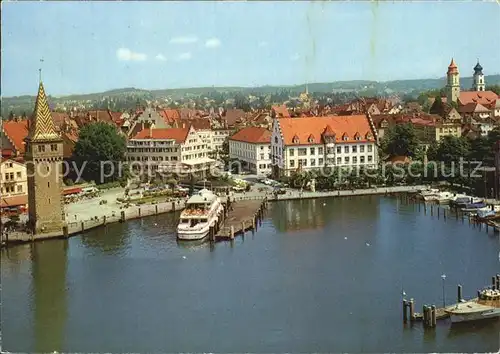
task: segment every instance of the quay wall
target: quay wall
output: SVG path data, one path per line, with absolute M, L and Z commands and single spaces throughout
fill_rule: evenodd
M 101 215 L 89 220 L 70 222 L 67 223 L 67 230 L 63 230 L 56 232 L 37 234 L 33 235 L 25 232 L 9 232 L 7 237 L 0 233 L 0 246 L 4 247 L 13 244 L 29 242 L 54 238 L 64 238 L 112 223 L 119 222 L 181 210 L 185 207 L 186 200 L 179 200 L 175 202 L 162 202 L 154 204 L 144 204 L 131 206 L 125 209 L 121 209 L 108 215 Z M 236 193 L 230 197 L 231 201 L 254 200 L 264 199 L 266 196 L 268 201 L 274 201 L 334 197 L 358 196 L 369 195 L 380 195 L 396 193 L 411 192 L 426 188 L 428 186 L 399 186 L 394 187 L 363 189 L 324 192 L 296 191 L 291 191 L 281 195 L 275 195 L 272 193 Z

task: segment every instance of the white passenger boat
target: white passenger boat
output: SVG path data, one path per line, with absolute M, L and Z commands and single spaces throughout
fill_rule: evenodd
M 219 198 L 210 191 L 206 189 L 202 189 L 202 190 L 190 197 L 186 204 L 186 208 L 182 211 L 177 229 L 177 236 L 179 240 L 200 240 L 208 236 L 211 226 L 214 226 L 223 210 L 223 206 Z
M 459 303 L 454 307 L 446 309 L 445 311 L 450 314 L 451 319 L 452 323 L 453 323 L 482 320 L 487 319 L 496 318 L 500 317 L 500 308 L 484 305 L 480 304 L 476 302 L 467 302 L 463 303 Z

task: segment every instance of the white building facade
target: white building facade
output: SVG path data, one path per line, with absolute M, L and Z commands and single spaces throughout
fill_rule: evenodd
M 204 175 L 213 165 L 215 161 L 208 157 L 208 148 L 202 137 L 201 137 L 192 126 L 187 128 L 145 129 L 128 141 L 127 148 L 127 159 L 132 169 L 147 169 L 154 172 L 175 173 L 179 174 L 186 173 L 199 173 Z
M 266 176 L 270 174 L 272 170 L 271 157 L 271 132 L 265 128 L 259 127 L 247 127 L 242 129 L 229 138 L 229 158 L 235 160 L 239 160 L 242 164 L 243 169 L 260 176 Z
M 341 116 L 275 119 L 271 138 L 271 149 L 272 163 L 275 175 L 283 175 L 288 176 L 298 170 L 313 170 L 325 167 L 357 167 L 376 168 L 378 160 L 376 140 L 369 117 L 362 115 L 357 116 Z

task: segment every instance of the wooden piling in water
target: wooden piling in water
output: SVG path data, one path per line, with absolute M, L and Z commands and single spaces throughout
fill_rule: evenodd
M 492 279 L 492 290 L 496 290 L 496 287 L 497 281 L 495 276 L 493 276 Z
M 175 202 L 172 202 L 172 211 L 175 211 L 176 209 Z
M 408 304 L 407 300 L 403 299 L 403 320 L 405 324 L 407 321 L 407 314 Z
M 155 208 L 155 214 L 158 214 L 158 206 L 156 203 Z M 174 204 L 175 206 L 175 203 Z
M 409 303 L 410 317 L 410 321 L 414 321 L 415 319 L 414 304 L 414 300 L 412 299 L 410 299 Z
M 462 286 L 460 285 L 458 285 L 457 290 L 457 301 L 458 303 L 462 302 Z
M 430 209 L 430 213 L 432 217 L 433 215 L 433 205 L 431 204 Z
M 83 220 L 81 223 L 81 230 L 82 232 L 85 231 L 84 222 Z
M 65 238 L 68 238 L 69 237 L 68 226 L 66 225 L 64 226 L 63 227 L 63 234 Z
M 234 226 L 231 226 L 230 229 L 230 239 L 233 240 L 234 238 Z
M 122 210 L 121 213 L 120 221 L 123 222 L 125 221 L 125 211 Z
M 424 327 L 427 327 L 428 325 L 428 309 L 427 305 L 423 305 L 422 312 L 423 319 L 423 323 Z
M 139 206 L 138 211 L 138 215 L 140 218 L 141 214 L 141 209 Z
M 430 327 L 436 327 L 437 321 L 436 311 L 436 307 L 437 306 L 433 305 L 431 307 L 431 322 Z

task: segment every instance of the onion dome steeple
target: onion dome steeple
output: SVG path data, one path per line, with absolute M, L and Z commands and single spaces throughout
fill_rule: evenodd
M 475 74 L 483 75 L 482 71 L 483 69 L 483 68 L 480 64 L 478 59 L 476 66 L 475 64 L 474 70 Z

